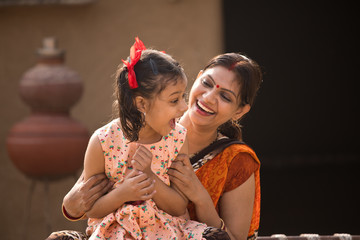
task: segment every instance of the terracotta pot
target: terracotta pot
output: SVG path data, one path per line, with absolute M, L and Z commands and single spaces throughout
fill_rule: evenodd
M 10 130 L 7 140 L 7 147 L 8 153 L 15 166 L 27 176 L 35 178 L 57 178 L 73 174 L 83 165 L 84 155 L 89 138 L 88 132 L 84 126 L 70 117 L 69 113 L 71 108 L 81 97 L 83 89 L 82 81 L 77 73 L 64 65 L 64 51 L 58 49 L 53 38 L 44 39 L 44 47 L 38 50 L 39 56 L 37 65 L 25 72 L 20 82 L 19 91 L 21 97 L 24 101 L 31 109 L 31 114 L 23 120 L 13 126 Z
M 14 125 L 10 131 L 7 140 L 7 147 L 8 153 L 14 164 L 19 170 L 29 177 L 34 178 L 45 178 L 53 179 L 67 176 L 73 174 L 83 166 L 83 160 L 89 138 L 88 130 L 78 122 L 64 115 L 55 115 L 33 114 L 22 121 Z

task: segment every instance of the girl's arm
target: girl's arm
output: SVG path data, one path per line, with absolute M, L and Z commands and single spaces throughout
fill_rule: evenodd
M 99 198 L 94 204 L 90 210 L 86 212 L 87 217 L 101 218 L 121 207 L 126 201 L 145 200 L 150 199 L 154 193 L 153 188 L 153 184 L 146 174 L 135 171 L 131 171 L 124 179 L 123 183 L 107 194 Z M 100 173 L 104 173 L 105 162 L 102 149 L 101 144 L 96 134 L 93 134 L 91 138 L 85 155 L 84 166 L 84 180 L 87 181 L 92 176 Z M 150 193 L 145 196 L 145 192 Z
M 174 162 L 169 172 L 171 181 L 194 203 L 198 222 L 199 221 L 205 223 L 209 226 L 220 228 L 221 226 L 221 222 L 220 217 L 224 222 L 229 236 L 234 240 L 246 240 L 250 226 L 253 208 L 255 192 L 255 179 L 253 173 L 250 178 L 241 185 L 233 190 L 225 193 L 220 200 L 220 216 L 217 212 L 210 196 L 197 177 L 187 156 L 181 155 L 178 157 L 178 161 Z
M 180 192 L 176 186 L 172 184 L 169 186 L 167 185 L 152 172 L 150 166 L 152 158 L 152 155 L 150 151 L 144 147 L 140 145 L 136 153 L 132 162 L 133 166 L 137 169 L 146 172 L 151 178 L 155 180 L 155 185 L 156 193 L 153 198 L 158 208 L 159 208 L 173 216 L 181 216 L 185 214 L 188 202 L 188 199 Z M 187 152 L 187 141 L 185 140 L 180 152 Z

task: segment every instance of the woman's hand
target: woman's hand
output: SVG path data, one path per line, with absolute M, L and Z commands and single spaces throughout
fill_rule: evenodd
M 82 173 L 78 180 L 72 188 L 66 195 L 63 200 L 63 203 L 67 213 L 71 216 L 75 218 L 82 216 L 86 212 L 91 209 L 93 205 L 99 198 L 105 194 L 112 188 L 113 184 L 104 174 L 98 174 L 91 177 L 86 181 L 84 181 L 84 173 Z
M 171 181 L 188 199 L 196 204 L 197 203 L 202 201 L 202 199 L 210 197 L 207 191 L 203 186 L 196 175 L 190 162 L 188 155 L 184 154 L 179 154 L 176 159 L 172 164 L 168 172 Z

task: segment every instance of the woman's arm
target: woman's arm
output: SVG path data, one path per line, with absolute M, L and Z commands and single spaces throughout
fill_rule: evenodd
M 252 216 L 254 203 L 255 193 L 255 178 L 253 173 L 244 183 L 233 190 L 224 193 L 219 202 L 220 206 L 220 214 L 223 219 L 232 239 L 242 240 L 246 240 L 249 232 Z
M 220 216 L 217 212 L 210 196 L 199 180 L 194 172 L 188 157 L 182 155 L 178 157 L 178 161 L 174 162 L 169 172 L 170 178 L 173 183 L 177 185 L 180 190 L 194 203 L 198 222 L 199 221 L 205 223 L 209 226 L 220 228 L 221 224 L 220 217 L 224 222 L 228 233 L 231 239 L 243 240 L 247 238 L 248 231 L 250 226 L 253 208 L 255 192 L 255 184 L 254 175 L 241 185 L 233 190 L 225 193 L 220 200 Z
M 126 201 L 146 200 L 151 198 L 154 193 L 152 188 L 154 187 L 152 182 L 145 173 L 140 173 L 137 171 L 133 170 L 126 176 L 121 184 L 109 193 L 99 198 L 94 204 L 90 210 L 86 212 L 87 217 L 101 218 L 121 207 Z M 84 178 L 86 182 L 90 177 L 100 173 L 104 173 L 105 162 L 102 149 L 101 144 L 95 133 L 91 138 L 85 155 L 84 166 Z M 145 196 L 145 192 L 150 193 Z
M 173 216 L 181 216 L 185 214 L 188 201 L 187 199 L 176 187 L 167 185 L 152 172 L 150 166 L 151 166 L 152 156 L 151 152 L 143 146 L 139 145 L 138 149 L 134 155 L 132 163 L 134 168 L 144 172 L 153 179 L 155 180 L 155 185 L 156 193 L 153 198 L 158 208 L 159 208 Z M 185 140 L 183 147 L 180 151 L 187 151 L 187 144 Z
M 65 196 L 63 200 L 63 209 L 70 218 L 68 219 L 73 221 L 80 220 L 83 215 L 89 210 L 90 210 L 94 203 L 98 198 L 102 196 L 110 190 L 113 186 L 113 182 L 108 180 L 108 178 L 102 173 L 95 175 L 91 177 L 86 181 L 84 181 L 84 170 L 81 175 L 77 181 L 71 189 Z

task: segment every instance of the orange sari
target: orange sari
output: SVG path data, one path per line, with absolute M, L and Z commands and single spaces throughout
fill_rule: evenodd
M 229 166 L 238 163 L 241 164 L 240 155 L 245 156 L 241 153 L 246 153 L 251 156 L 257 165 L 261 164 L 255 153 L 250 147 L 244 144 L 233 144 L 225 149 L 203 165 L 195 172 L 198 178 L 209 193 L 218 212 L 219 212 L 218 202 L 223 193 L 231 190 L 239 186 L 243 183 L 242 180 L 235 180 L 227 181 L 230 174 L 233 168 Z M 260 216 L 260 178 L 259 167 L 257 167 L 254 173 L 255 179 L 255 198 L 251 223 L 248 235 L 248 239 L 255 239 L 257 236 L 257 232 L 259 228 Z M 191 202 L 188 207 L 190 218 L 196 220 L 195 207 Z M 247 164 L 240 166 L 246 168 Z M 235 179 L 242 178 L 239 175 Z M 254 169 L 251 166 L 250 169 Z

